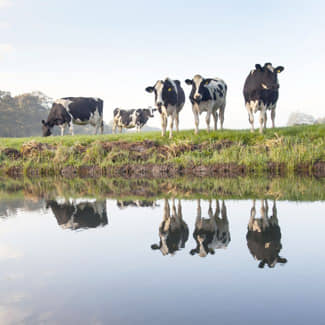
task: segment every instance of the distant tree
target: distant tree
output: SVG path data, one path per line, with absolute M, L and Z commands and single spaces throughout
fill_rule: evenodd
M 314 124 L 316 120 L 315 119 L 312 115 L 307 114 L 299 112 L 294 112 L 290 114 L 287 124 L 288 126 L 299 125 L 307 125 Z

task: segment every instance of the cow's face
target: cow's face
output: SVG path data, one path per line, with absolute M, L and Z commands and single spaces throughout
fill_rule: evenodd
M 147 87 L 145 90 L 150 93 L 154 92 L 155 94 L 155 103 L 158 108 L 159 112 L 163 105 L 165 105 L 165 101 L 168 97 L 168 102 L 176 102 L 177 100 L 177 90 L 175 82 L 168 78 L 167 77 L 164 81 L 159 79 L 153 87 Z
M 185 83 L 192 86 L 191 96 L 194 102 L 199 103 L 201 102 L 203 95 L 204 87 L 205 87 L 209 84 L 209 80 L 204 78 L 200 75 L 196 75 L 192 78 L 194 79 L 187 79 L 186 78 Z
M 279 89 L 278 76 L 278 74 L 282 72 L 285 68 L 281 66 L 274 68 L 271 63 L 264 63 L 266 64 L 262 67 L 258 64 L 255 65 L 256 71 L 256 73 L 261 84 L 262 89 L 267 90 L 272 90 L 274 91 Z
M 146 109 L 143 109 L 144 114 L 147 116 L 152 118 L 153 116 L 154 118 L 154 112 L 158 110 L 155 108 L 150 107 Z
M 49 136 L 53 133 L 51 133 L 51 128 L 44 120 L 40 121 L 42 122 L 42 133 L 44 137 Z

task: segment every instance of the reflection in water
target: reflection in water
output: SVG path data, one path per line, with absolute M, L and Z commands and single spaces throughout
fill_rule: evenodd
M 85 201 L 78 203 L 74 200 L 61 203 L 55 200 L 47 200 L 46 203 L 46 207 L 51 209 L 58 223 L 62 228 L 67 229 L 75 230 L 85 228 L 94 228 L 107 225 L 108 222 L 106 208 L 106 200 Z
M 168 199 L 164 199 L 164 209 L 163 220 L 159 228 L 159 232 L 160 240 L 159 245 L 155 244 L 151 245 L 152 250 L 160 249 L 163 255 L 172 254 L 172 255 L 181 248 L 184 248 L 187 240 L 188 240 L 189 232 L 187 224 L 183 220 L 181 202 L 182 201 L 178 200 L 178 205 L 177 210 L 175 204 L 175 200 L 173 197 L 172 202 L 172 215 L 171 213 L 169 204 Z
M 273 214 L 269 219 L 268 214 L 268 204 L 267 200 L 261 200 L 261 218 L 255 218 L 256 215 L 255 200 L 253 200 L 253 206 L 251 210 L 250 218 L 248 226 L 248 231 L 246 237 L 247 241 L 247 245 L 254 258 L 260 261 L 259 266 L 261 269 L 267 264 L 271 269 L 278 263 L 283 264 L 287 262 L 287 259 L 280 257 L 279 254 L 282 248 L 281 241 L 281 232 L 278 224 L 276 202 L 273 200 Z
M 127 200 L 129 201 L 118 200 L 117 202 L 117 206 L 121 209 L 123 209 L 129 207 L 151 207 L 153 208 L 157 206 L 156 201 L 142 200 Z
M 192 255 L 198 254 L 202 257 L 215 253 L 215 249 L 226 248 L 231 240 L 230 236 L 229 227 L 229 223 L 227 217 L 227 212 L 224 200 L 222 201 L 221 214 L 221 218 L 219 218 L 220 212 L 220 207 L 219 202 L 220 201 L 216 200 L 216 209 L 213 215 L 212 202 L 213 201 L 209 200 L 209 204 L 208 213 L 209 218 L 202 218 L 201 213 L 201 204 L 200 199 L 197 202 L 197 214 L 194 233 L 193 232 L 193 236 L 197 244 L 196 248 L 191 250 L 190 253 Z

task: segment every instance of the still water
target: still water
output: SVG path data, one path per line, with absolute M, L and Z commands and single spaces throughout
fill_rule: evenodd
M 87 198 L 67 198 L 57 197 L 50 199 L 25 197 L 0 200 L 0 324 L 225 324 L 325 324 L 324 312 L 325 267 L 324 254 L 325 202 L 298 202 L 267 200 L 205 200 L 201 199 L 187 200 L 180 198 L 137 200 L 122 200 Z

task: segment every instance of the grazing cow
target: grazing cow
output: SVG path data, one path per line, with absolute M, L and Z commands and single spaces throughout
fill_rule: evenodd
M 84 228 L 94 228 L 107 225 L 108 222 L 106 208 L 106 201 L 100 201 L 88 202 L 90 201 L 76 203 L 75 201 L 69 202 L 59 203 L 55 200 L 50 200 L 46 202 L 46 207 L 51 209 L 58 223 L 63 229 L 67 229 L 76 230 Z
M 178 209 L 176 212 L 175 199 L 172 199 L 172 215 L 170 212 L 170 206 L 167 198 L 164 201 L 164 213 L 163 220 L 159 228 L 159 234 L 160 240 L 159 244 L 155 244 L 151 245 L 151 249 L 155 250 L 159 249 L 164 256 L 169 254 L 174 255 L 180 248 L 184 248 L 185 244 L 188 239 L 189 232 L 187 224 L 183 220 L 181 204 L 180 200 L 178 200 Z
M 154 109 L 150 107 L 146 109 L 137 109 L 125 110 L 117 108 L 113 111 L 113 123 L 112 132 L 116 134 L 116 128 L 118 127 L 120 131 L 120 133 L 122 132 L 122 128 L 133 128 L 135 127 L 137 132 L 140 132 L 141 128 L 146 124 L 150 117 L 154 117 L 154 112 L 158 109 Z
M 255 199 L 251 211 L 248 227 L 248 231 L 246 236 L 248 249 L 252 255 L 256 260 L 260 261 L 259 268 L 263 268 L 267 264 L 271 269 L 278 263 L 283 264 L 287 262 L 287 259 L 280 257 L 279 254 L 282 248 L 281 241 L 281 232 L 278 224 L 276 203 L 273 201 L 273 214 L 269 219 L 268 214 L 268 205 L 267 200 L 261 202 L 261 218 L 256 218 Z
M 167 78 L 164 80 L 158 80 L 153 87 L 147 87 L 145 90 L 150 93 L 155 92 L 155 103 L 161 116 L 162 130 L 162 136 L 165 136 L 166 132 L 168 116 L 170 118 L 169 131 L 170 129 L 169 137 L 172 138 L 173 126 L 175 120 L 176 127 L 176 131 L 179 132 L 179 113 L 183 107 L 185 102 L 185 94 L 183 89 L 182 89 L 180 81 Z
M 243 91 L 245 101 L 245 105 L 249 116 L 249 121 L 251 125 L 251 132 L 254 132 L 254 115 L 259 109 L 260 113 L 260 133 L 264 132 L 262 127 L 266 128 L 267 116 L 266 111 L 271 110 L 272 127 L 275 128 L 275 111 L 279 93 L 278 73 L 283 71 L 285 67 L 279 66 L 275 69 L 271 63 L 265 63 L 264 67 L 258 64 L 254 65 L 256 69 L 252 70 L 246 79 Z
M 117 203 L 118 208 L 123 209 L 129 207 L 150 207 L 154 208 L 158 206 L 156 202 L 156 201 L 143 200 L 139 200 L 127 201 L 118 200 Z
M 210 118 L 212 114 L 214 121 L 214 130 L 217 130 L 218 112 L 219 109 L 220 123 L 220 128 L 223 129 L 224 116 L 224 112 L 226 104 L 227 85 L 222 79 L 216 78 L 204 78 L 200 75 L 196 75 L 191 79 L 185 79 L 185 84 L 192 85 L 192 89 L 189 97 L 192 104 L 192 110 L 194 115 L 195 121 L 195 134 L 197 134 L 199 129 L 199 115 L 203 112 L 207 112 L 206 116 L 207 130 L 209 133 L 210 129 Z
M 65 127 L 69 127 L 72 135 L 74 134 L 73 129 L 73 124 L 82 125 L 90 124 L 95 127 L 95 134 L 97 134 L 99 128 L 101 128 L 101 133 L 103 133 L 103 101 L 98 98 L 70 97 L 65 98 L 59 99 L 54 102 L 51 109 L 46 122 L 42 120 L 43 127 L 42 125 L 43 136 L 47 136 L 51 135 L 51 129 L 56 125 L 61 128 L 61 136 L 63 136 Z
M 221 218 L 219 218 L 220 212 L 220 207 L 219 202 L 220 201 L 216 200 L 216 209 L 213 215 L 212 203 L 209 199 L 208 219 L 201 217 L 201 209 L 200 200 L 198 200 L 197 205 L 197 216 L 193 236 L 197 244 L 196 248 L 191 250 L 190 253 L 192 255 L 198 254 L 202 257 L 206 257 L 209 253 L 213 255 L 215 253 L 215 249 L 226 248 L 231 240 L 229 229 L 229 223 L 227 218 L 227 214 L 226 207 L 224 201 L 222 201 Z

